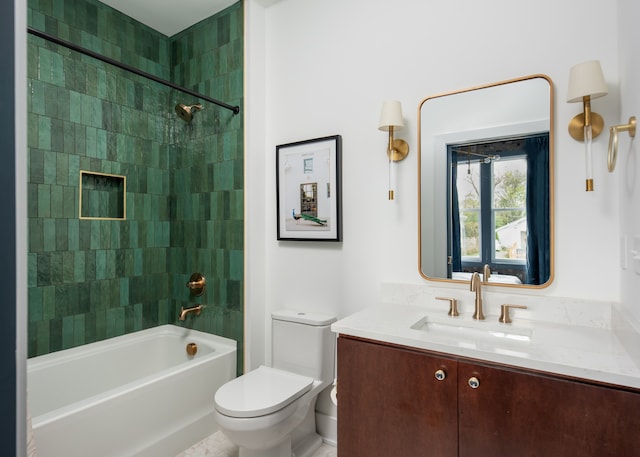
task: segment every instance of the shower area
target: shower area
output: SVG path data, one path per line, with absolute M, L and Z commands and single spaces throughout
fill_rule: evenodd
M 208 102 L 209 97 L 236 106 L 243 106 L 243 15 L 241 1 L 170 38 L 95 0 L 28 0 L 28 26 L 148 74 L 151 79 L 68 48 L 31 33 L 28 38 L 28 160 L 29 272 L 28 355 L 34 357 L 165 324 L 175 324 L 237 340 L 239 374 L 243 365 L 243 114 Z M 204 295 L 194 296 L 186 285 L 193 273 L 201 273 L 207 281 Z M 179 321 L 180 308 L 206 304 L 202 312 Z M 160 83 L 152 78 L 171 82 L 173 86 Z

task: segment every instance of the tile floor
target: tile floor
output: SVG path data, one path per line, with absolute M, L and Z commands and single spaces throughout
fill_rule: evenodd
M 216 432 L 180 454 L 175 457 L 238 457 L 238 448 L 226 439 L 226 437 L 220 432 Z M 337 448 L 324 444 L 311 457 L 337 457 Z

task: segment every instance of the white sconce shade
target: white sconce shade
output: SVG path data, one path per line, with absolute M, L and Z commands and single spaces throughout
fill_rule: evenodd
M 389 127 L 394 127 L 395 130 L 404 126 L 401 104 L 399 101 L 385 101 L 383 104 L 380 116 L 379 126 L 379 130 L 384 131 L 389 131 Z
M 593 60 L 573 66 L 570 70 L 568 91 L 567 98 L 567 102 L 582 102 L 584 96 L 589 96 L 593 99 L 607 95 L 608 91 L 601 66 L 599 60 Z

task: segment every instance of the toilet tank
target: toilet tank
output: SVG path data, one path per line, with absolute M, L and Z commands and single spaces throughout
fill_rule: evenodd
M 272 367 L 277 368 L 327 382 L 332 382 L 334 377 L 335 335 L 330 328 L 331 324 L 336 321 L 335 317 L 327 314 L 307 313 L 288 310 L 272 312 Z

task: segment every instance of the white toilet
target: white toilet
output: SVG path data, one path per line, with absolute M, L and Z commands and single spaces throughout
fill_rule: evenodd
M 272 367 L 262 366 L 222 385 L 215 394 L 215 418 L 220 428 L 230 441 L 239 446 L 239 457 L 308 457 L 321 445 L 322 439 L 316 432 L 315 405 L 318 394 L 334 380 L 335 334 L 330 331 L 330 325 L 337 319 L 332 316 L 286 310 L 272 313 Z

